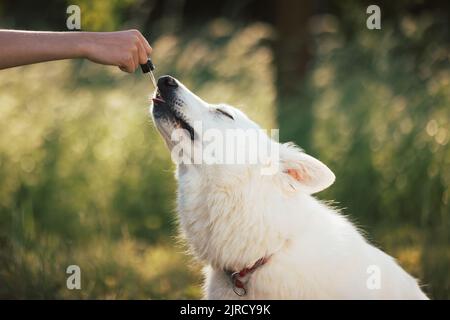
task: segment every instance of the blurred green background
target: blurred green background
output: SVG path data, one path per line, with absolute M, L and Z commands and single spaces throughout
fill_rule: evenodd
M 366 25 L 368 1 L 297 1 L 293 0 L 195 1 L 98 0 L 48 1 L 0 0 L 0 28 L 64 31 L 67 4 L 77 4 L 81 7 L 82 29 L 88 31 L 108 31 L 136 28 L 142 31 L 153 47 L 157 75 L 173 74 L 199 95 L 212 102 L 227 102 L 241 108 L 266 128 L 280 128 L 281 140 L 295 142 L 323 161 L 336 173 L 337 179 L 332 187 L 317 196 L 322 199 L 333 199 L 356 224 L 365 230 L 373 243 L 397 258 L 405 269 L 420 279 L 428 296 L 437 299 L 450 299 L 450 142 L 450 65 L 449 4 L 445 1 L 412 1 L 378 2 L 382 15 L 382 30 L 367 30 Z M 60 61 L 0 71 L 0 298 L 27 298 L 164 299 L 201 297 L 201 267 L 185 254 L 186 249 L 176 238 L 175 183 L 169 155 L 148 116 L 149 96 L 152 90 L 149 79 L 138 72 L 132 75 L 87 61 Z M 65 268 L 72 264 L 80 265 L 82 272 L 82 290 L 67 290 Z

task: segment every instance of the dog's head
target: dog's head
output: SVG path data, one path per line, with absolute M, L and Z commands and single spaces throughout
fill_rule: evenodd
M 154 95 L 151 110 L 155 124 L 165 141 L 172 154 L 172 158 L 181 168 L 183 173 L 187 173 L 192 170 L 201 175 L 206 176 L 214 175 L 214 179 L 229 183 L 240 183 L 244 177 L 261 178 L 262 167 L 271 166 L 272 170 L 267 170 L 263 181 L 280 184 L 286 189 L 297 191 L 303 191 L 310 194 L 323 190 L 334 182 L 335 176 L 328 167 L 318 160 L 306 154 L 299 148 L 292 144 L 280 144 L 272 139 L 254 122 L 238 109 L 225 104 L 211 104 L 206 102 L 186 88 L 181 82 L 170 76 L 163 76 L 158 79 L 158 87 Z M 235 153 L 244 153 L 244 159 Z

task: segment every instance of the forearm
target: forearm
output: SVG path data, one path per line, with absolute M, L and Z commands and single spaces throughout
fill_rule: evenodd
M 26 31 L 0 30 L 0 69 L 29 64 L 53 60 L 76 58 L 81 58 L 85 56 L 85 48 L 88 44 L 88 38 L 85 32 L 40 32 Z
M 133 72 L 139 65 L 147 62 L 148 57 L 151 53 L 152 49 L 148 42 L 138 30 L 129 30 L 113 32 L 42 32 L 26 31 L 0 30 L 0 69 L 29 64 L 53 60 L 80 58 L 86 58 L 96 63 L 117 66 L 122 70 L 128 72 Z

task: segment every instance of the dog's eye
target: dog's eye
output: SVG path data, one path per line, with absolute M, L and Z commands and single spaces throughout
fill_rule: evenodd
M 217 112 L 222 114 L 228 117 L 233 120 L 234 120 L 233 116 L 232 116 L 228 113 L 220 109 L 216 109 Z

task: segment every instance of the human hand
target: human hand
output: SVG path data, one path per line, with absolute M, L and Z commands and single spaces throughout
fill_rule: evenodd
M 81 39 L 79 48 L 81 51 L 82 56 L 94 62 L 107 65 L 113 65 L 118 66 L 121 70 L 129 73 L 133 72 L 138 68 L 140 64 L 145 64 L 152 51 L 152 49 L 148 42 L 138 30 L 125 30 L 127 31 L 109 32 L 80 32 Z

